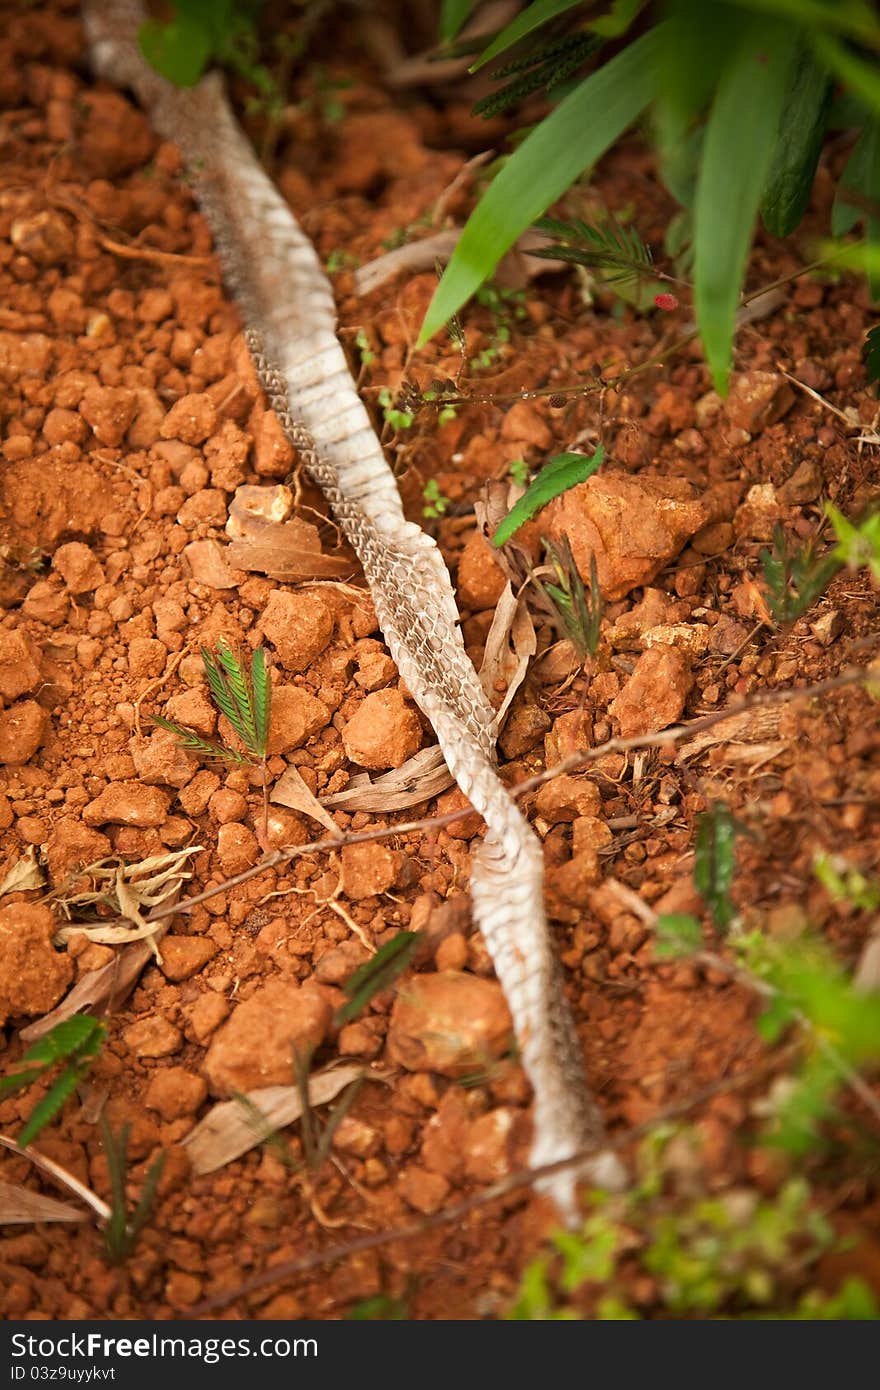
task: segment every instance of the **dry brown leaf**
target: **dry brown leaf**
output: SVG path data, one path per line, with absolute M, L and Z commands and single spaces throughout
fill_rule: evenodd
M 248 1093 L 240 1100 L 220 1102 L 200 1121 L 183 1141 L 194 1173 L 199 1176 L 215 1171 L 264 1141 L 266 1134 L 289 1125 L 303 1114 L 302 1099 L 298 1085 L 261 1088 Z M 343 1089 L 364 1074 L 362 1065 L 346 1065 L 317 1074 L 308 1080 L 309 1106 L 314 1107 L 326 1104 L 337 1096 Z M 265 1130 L 257 1125 L 248 1107 L 253 1107 L 265 1122 Z
M 110 1207 L 95 1193 L 61 1165 L 36 1150 L 30 1145 L 23 1149 L 13 1139 L 0 1134 L 0 1145 L 20 1156 L 26 1158 L 42 1171 L 72 1192 L 89 1205 L 102 1220 L 109 1220 L 112 1213 Z
M 726 743 L 752 743 L 769 742 L 778 734 L 782 708 L 778 705 L 768 705 L 740 711 L 718 722 L 712 729 L 697 733 L 691 739 L 684 739 L 679 743 L 676 761 L 683 762 L 701 754 L 707 749 Z
M 341 832 L 333 819 L 310 790 L 296 767 L 291 763 L 277 782 L 270 796 L 270 801 L 297 811 L 317 821 L 326 828 L 335 836 L 341 836 Z
M 259 572 L 280 580 L 297 581 L 312 578 L 337 578 L 357 573 L 358 566 L 356 560 L 323 552 L 318 528 L 293 515 L 293 493 L 285 485 L 265 486 L 245 485 L 237 489 L 230 506 L 226 532 L 231 541 L 225 551 L 229 563 L 242 570 Z
M 480 679 L 488 700 L 494 705 L 500 701 L 495 720 L 496 728 L 500 728 L 511 702 L 525 677 L 530 662 L 536 651 L 537 639 L 533 623 L 523 594 L 515 595 L 509 581 L 498 601 L 487 638 L 485 652 L 480 672 Z
M 80 1222 L 86 1219 L 86 1214 L 79 1209 L 38 1193 L 34 1193 L 25 1188 L 0 1181 L 0 1224 L 28 1224 L 40 1222 Z
M 45 876 L 37 861 L 35 848 L 32 844 L 27 850 L 11 867 L 0 884 L 0 896 L 14 892 L 32 891 L 43 887 Z
M 345 790 L 323 799 L 323 805 L 342 809 L 384 812 L 396 811 L 417 805 L 438 795 L 452 785 L 454 780 L 447 767 L 439 746 L 434 745 L 419 751 L 399 767 L 371 780 L 367 773 L 354 776 Z

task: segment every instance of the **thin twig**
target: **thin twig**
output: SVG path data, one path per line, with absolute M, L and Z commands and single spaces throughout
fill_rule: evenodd
M 766 706 L 812 698 L 870 679 L 872 671 L 864 667 L 847 667 L 837 676 L 809 686 L 759 692 L 723 709 L 711 712 L 692 721 L 655 733 L 624 738 L 614 737 L 592 749 L 572 754 L 551 768 L 515 784 L 510 790 L 511 796 L 518 797 L 535 790 L 559 776 L 579 770 L 612 753 L 673 745 L 748 711 Z M 473 807 L 469 806 L 439 816 L 427 817 L 361 832 L 345 833 L 336 837 L 327 837 L 302 845 L 277 850 L 265 856 L 259 863 L 236 875 L 206 889 L 201 893 L 151 914 L 151 921 L 189 911 L 214 896 L 249 881 L 265 871 L 304 855 L 336 851 L 343 845 L 369 843 L 422 830 L 436 831 L 473 813 Z

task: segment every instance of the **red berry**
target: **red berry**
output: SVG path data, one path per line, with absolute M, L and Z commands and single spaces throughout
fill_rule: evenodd
M 661 293 L 655 296 L 654 302 L 656 307 L 661 310 L 667 312 L 671 312 L 678 308 L 679 302 L 676 296 L 670 293 Z

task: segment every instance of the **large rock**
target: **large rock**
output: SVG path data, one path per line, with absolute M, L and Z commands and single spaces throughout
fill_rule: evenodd
M 302 1056 L 322 1043 L 329 1027 L 332 1014 L 331 1007 L 316 987 L 300 986 L 291 981 L 274 980 L 261 987 L 248 999 L 237 1006 L 229 1019 L 214 1036 L 204 1060 L 203 1071 L 214 1094 L 225 1095 L 273 1085 L 292 1085 L 295 1081 L 294 1053 Z
M 502 1056 L 511 1045 L 512 1023 L 502 989 L 497 982 L 452 970 L 431 974 L 413 976 L 398 994 L 392 1012 L 387 1044 L 388 1059 L 410 1071 L 433 1071 L 451 1077 L 459 1077 L 485 1069 L 488 1063 Z
M 87 825 L 94 827 L 109 823 L 140 828 L 160 827 L 167 818 L 170 798 L 156 787 L 143 785 L 134 781 L 123 781 L 110 785 L 94 800 L 83 809 L 83 819 Z
M 73 965 L 67 954 L 55 950 L 52 944 L 55 924 L 51 911 L 44 905 L 18 902 L 0 910 L 0 1027 L 10 1017 L 44 1014 L 56 1005 L 70 984 L 73 974 Z
M 554 539 L 567 534 L 579 572 L 589 582 L 591 556 L 595 554 L 600 590 L 607 600 L 618 600 L 636 586 L 647 584 L 680 552 L 688 540 L 711 521 L 718 519 L 716 502 L 698 495 L 692 485 L 681 479 L 632 476 L 622 473 L 599 473 L 553 501 L 544 512 L 546 529 Z
M 273 646 L 282 665 L 292 672 L 302 672 L 324 651 L 331 639 L 334 623 L 332 611 L 316 593 L 289 593 L 283 590 L 273 590 L 259 624 L 261 632 Z

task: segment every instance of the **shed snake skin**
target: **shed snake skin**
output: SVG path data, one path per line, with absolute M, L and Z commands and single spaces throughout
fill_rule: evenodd
M 98 75 L 134 91 L 160 134 L 180 147 L 194 193 L 211 228 L 226 280 L 239 307 L 258 376 L 271 405 L 306 468 L 324 494 L 365 572 L 386 644 L 411 695 L 431 723 L 453 777 L 486 823 L 486 836 L 472 863 L 472 907 L 510 1008 L 522 1062 L 534 1090 L 532 1163 L 554 1163 L 588 1147 L 594 1150 L 587 1159 L 543 1181 L 564 1220 L 577 1221 L 576 1182 L 580 1176 L 598 1187 L 620 1188 L 625 1178 L 618 1158 L 603 1148 L 603 1121 L 586 1085 L 580 1046 L 549 937 L 543 903 L 543 857 L 541 845 L 496 774 L 494 714 L 464 648 L 451 580 L 434 541 L 404 516 L 396 483 L 356 388 L 335 330 L 333 292 L 312 246 L 256 158 L 229 108 L 221 78 L 214 73 L 189 90 L 176 90 L 144 63 L 135 39 L 144 11 L 132 0 L 92 0 L 84 9 L 93 65 Z

